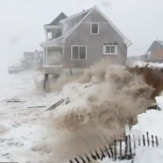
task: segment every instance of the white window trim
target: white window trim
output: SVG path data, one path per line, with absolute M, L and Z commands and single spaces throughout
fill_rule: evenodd
M 95 34 L 99 34 L 99 23 L 95 22 L 93 23 L 91 23 L 90 26 L 90 34 L 94 35 Z M 97 24 L 98 26 L 98 32 L 96 33 L 92 33 L 92 26 L 93 24 Z
M 71 48 L 71 60 L 87 60 L 87 45 L 72 45 Z M 77 47 L 75 46 L 80 47 L 85 47 L 86 51 L 86 55 L 85 59 L 73 59 L 73 47 Z
M 103 55 L 117 55 L 117 45 L 103 45 Z M 115 53 L 106 53 L 106 46 L 111 46 L 109 47 L 114 46 L 115 48 Z

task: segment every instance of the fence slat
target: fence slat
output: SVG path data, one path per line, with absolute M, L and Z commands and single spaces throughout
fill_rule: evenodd
M 106 157 L 105 156 L 105 155 L 102 149 L 100 147 L 101 155 L 102 153 L 101 160 Z
M 116 136 L 114 139 L 114 158 L 116 161 L 117 157 L 117 147 Z
M 131 140 L 131 136 L 129 134 L 128 138 L 129 142 L 129 154 L 132 155 L 132 147 Z
M 141 140 L 139 134 L 138 136 L 138 143 L 139 147 L 141 144 Z
M 145 137 L 143 133 L 142 139 L 143 137 L 143 145 L 145 146 L 146 145 L 145 141 Z
M 73 159 L 78 163 L 80 163 L 78 159 L 76 158 Z
M 100 157 L 97 151 L 95 149 L 95 153 L 98 159 L 100 159 Z
M 87 163 L 82 156 L 79 156 L 83 163 Z
M 111 157 L 111 156 L 107 147 L 105 145 L 105 149 L 107 154 L 110 159 Z
M 150 146 L 149 133 L 150 132 L 146 132 L 147 139 L 147 143 L 149 147 Z
M 128 150 L 128 136 L 125 136 L 125 154 L 124 152 L 125 156 L 127 156 Z
M 156 136 L 155 135 L 156 144 L 157 148 L 159 144 L 158 140 L 158 137 Z
M 135 135 L 133 135 L 133 140 L 134 150 L 134 152 L 136 148 L 136 144 Z
M 152 134 L 151 137 L 152 147 L 154 147 L 154 136 Z
M 96 154 L 95 156 L 91 151 L 90 154 L 93 160 L 97 160 Z
M 109 147 L 111 154 L 112 159 L 114 156 L 113 151 L 111 145 L 109 145 Z
M 92 162 L 91 161 L 87 154 L 85 154 L 85 156 L 88 162 Z
M 119 139 L 119 143 L 120 147 L 119 150 L 120 156 L 120 160 L 122 157 L 122 141 L 123 140 Z

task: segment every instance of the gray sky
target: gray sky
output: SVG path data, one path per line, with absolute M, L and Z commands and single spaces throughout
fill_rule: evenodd
M 145 52 L 148 47 L 149 47 L 153 40 L 163 40 L 163 0 L 88 0 L 24 0 L 0 0 L 0 46 L 1 44 L 0 53 L 0 57 L 2 64 L 0 64 L 0 69 L 1 69 L 13 63 L 19 63 L 19 58 L 23 55 L 23 51 L 33 51 L 36 49 L 41 49 L 39 43 L 45 40 L 45 35 L 43 25 L 49 23 L 63 10 L 67 15 L 70 15 L 80 11 L 83 9 L 87 9 L 97 5 L 122 32 L 122 33 L 134 43 L 129 49 L 129 55 L 139 55 Z

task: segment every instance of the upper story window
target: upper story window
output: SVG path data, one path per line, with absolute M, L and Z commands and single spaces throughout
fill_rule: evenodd
M 103 42 L 103 54 L 106 55 L 116 55 L 117 53 L 117 43 L 109 43 L 105 42 L 104 44 Z
M 90 33 L 93 34 L 99 34 L 99 25 L 100 24 L 94 23 L 91 24 Z
M 52 34 L 53 33 L 49 32 L 47 34 L 47 39 L 52 39 Z
M 86 60 L 87 58 L 87 49 L 85 45 L 72 45 L 71 50 L 71 60 Z

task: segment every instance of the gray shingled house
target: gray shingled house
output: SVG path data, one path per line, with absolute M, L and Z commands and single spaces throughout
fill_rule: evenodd
M 45 77 L 49 74 L 55 74 L 59 73 L 64 69 L 71 69 L 71 70 L 84 68 L 88 67 L 98 61 L 105 57 L 111 60 L 112 62 L 124 65 L 126 63 L 127 53 L 127 48 L 132 44 L 118 29 L 97 7 L 92 7 L 94 8 L 89 9 L 68 17 L 62 12 L 49 24 L 43 25 L 46 33 L 46 41 L 41 44 L 44 50 L 43 64 Z

